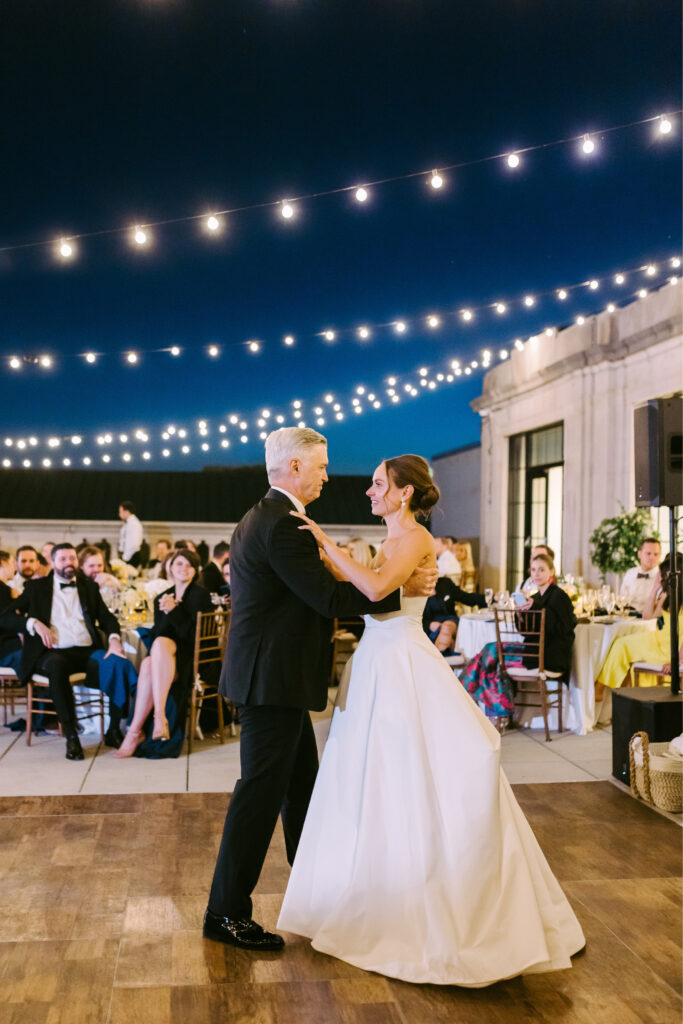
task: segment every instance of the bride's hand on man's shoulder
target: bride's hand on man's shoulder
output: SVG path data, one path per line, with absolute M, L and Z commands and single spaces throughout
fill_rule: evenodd
M 435 591 L 436 583 L 438 579 L 438 569 L 434 568 L 416 567 L 410 576 L 403 585 L 403 593 L 404 597 L 427 597 L 432 595 Z
M 324 547 L 325 543 L 330 541 L 322 529 L 312 520 L 303 514 L 296 511 L 290 511 L 291 516 L 302 520 L 302 524 L 298 528 L 312 533 L 319 547 Z

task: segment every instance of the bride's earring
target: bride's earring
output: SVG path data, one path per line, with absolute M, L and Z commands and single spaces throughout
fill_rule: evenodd
M 404 500 L 403 498 L 400 503 L 402 509 L 405 508 L 406 502 L 405 498 Z

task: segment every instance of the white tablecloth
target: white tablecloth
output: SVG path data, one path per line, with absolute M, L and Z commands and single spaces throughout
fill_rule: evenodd
M 642 630 L 655 630 L 657 620 L 642 620 L 630 618 L 622 618 L 610 623 L 593 622 L 577 624 L 576 628 L 569 688 L 569 712 L 563 725 L 583 735 L 592 731 L 596 723 L 596 712 L 594 696 L 594 684 L 613 640 L 618 636 Z M 485 644 L 496 640 L 494 620 L 483 615 L 469 614 L 461 617 L 458 628 L 456 647 L 469 659 L 479 652 Z M 601 718 L 608 716 L 611 705 L 611 691 L 608 691 Z

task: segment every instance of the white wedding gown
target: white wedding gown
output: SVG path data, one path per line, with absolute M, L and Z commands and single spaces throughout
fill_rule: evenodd
M 351 673 L 345 710 L 336 709 L 278 923 L 283 930 L 310 937 L 314 948 L 365 969 L 413 982 L 483 986 L 514 975 L 571 967 L 570 959 L 585 943 L 581 927 L 549 867 L 500 767 L 500 738 L 421 629 L 424 598 L 404 599 L 401 612 L 365 617 L 366 631 L 347 669 Z

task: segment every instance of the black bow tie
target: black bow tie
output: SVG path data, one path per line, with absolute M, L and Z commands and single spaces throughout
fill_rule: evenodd
M 75 581 L 71 581 L 73 582 L 61 583 L 61 581 L 59 585 L 61 590 L 72 587 L 75 589 L 76 585 Z
M 637 573 L 637 579 L 650 579 L 649 573 L 645 573 L 639 572 L 641 573 Z

